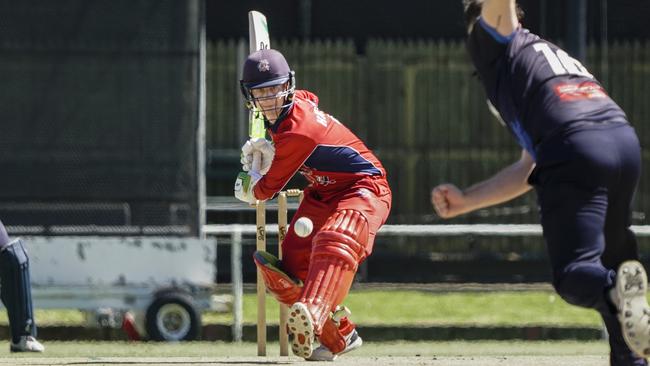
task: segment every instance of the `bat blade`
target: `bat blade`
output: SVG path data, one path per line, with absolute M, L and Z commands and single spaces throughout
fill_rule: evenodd
M 270 39 L 267 20 L 265 16 L 260 12 L 252 10 L 248 12 L 249 26 L 249 52 L 253 52 L 257 51 L 261 49 L 266 49 L 270 48 Z
M 248 12 L 249 28 L 249 50 L 251 53 L 262 49 L 270 49 L 270 39 L 268 25 L 265 15 L 257 11 L 253 10 Z M 264 122 L 264 118 L 261 112 L 255 108 L 250 111 L 249 118 L 249 138 L 266 138 L 266 133 Z M 259 172 L 261 165 L 261 154 L 256 151 L 253 155 L 253 160 L 251 170 Z
M 265 15 L 258 11 L 253 10 L 248 12 L 249 28 L 249 50 L 251 53 L 262 49 L 266 49 L 270 48 L 270 39 L 268 25 Z M 255 108 L 254 107 L 249 116 L 249 137 L 254 138 L 263 138 L 267 135 L 264 126 L 264 119 L 262 113 Z
M 249 123 L 249 138 L 265 138 L 266 132 L 264 125 L 264 118 L 261 112 L 255 108 L 255 109 L 251 110 L 249 118 L 250 118 Z

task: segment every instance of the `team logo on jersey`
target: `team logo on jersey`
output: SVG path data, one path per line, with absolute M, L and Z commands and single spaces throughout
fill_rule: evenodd
M 335 184 L 336 182 L 336 180 L 329 178 L 331 177 L 325 176 L 320 176 L 316 175 L 318 176 L 314 176 L 314 178 L 317 184 L 321 185 L 326 186 L 330 184 Z
M 260 60 L 257 66 L 258 70 L 261 72 L 266 72 L 270 70 L 270 64 L 268 60 L 267 59 L 264 59 Z
M 312 169 L 311 169 L 304 165 L 302 165 L 299 169 L 299 173 L 305 176 L 310 176 L 312 173 Z
M 303 175 L 307 179 L 310 184 L 315 184 L 325 186 L 336 183 L 336 180 L 332 179 L 328 176 L 318 175 L 314 174 L 314 170 L 304 165 L 299 169 L 299 173 Z

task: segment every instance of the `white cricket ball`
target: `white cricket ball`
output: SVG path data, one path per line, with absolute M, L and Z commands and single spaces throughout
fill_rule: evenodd
M 305 217 L 301 217 L 295 221 L 294 226 L 293 228 L 296 234 L 300 237 L 306 237 L 310 235 L 313 229 L 313 224 L 311 220 L 309 218 Z

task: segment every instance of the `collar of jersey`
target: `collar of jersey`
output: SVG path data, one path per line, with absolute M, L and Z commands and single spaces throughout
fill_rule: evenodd
M 275 122 L 275 123 L 271 125 L 269 124 L 268 128 L 274 133 L 277 133 L 277 129 L 278 130 L 280 125 L 291 113 L 295 103 L 295 99 L 294 102 L 289 106 L 287 111 L 285 112 L 287 113 L 282 113 L 279 117 Z M 269 123 L 266 120 L 265 123 Z

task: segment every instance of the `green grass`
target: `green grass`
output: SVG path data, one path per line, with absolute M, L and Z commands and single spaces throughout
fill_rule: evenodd
M 588 326 L 601 327 L 601 320 L 595 311 L 584 309 L 569 305 L 552 292 L 540 291 L 511 292 L 505 291 L 483 292 L 461 292 L 439 293 L 420 291 L 401 291 L 355 290 L 347 298 L 344 304 L 352 310 L 352 319 L 359 324 L 372 325 L 396 325 L 401 324 L 416 325 L 525 325 Z M 85 325 L 84 316 L 79 310 L 43 310 L 37 309 L 35 315 L 37 322 L 40 326 L 55 325 Z M 244 294 L 244 323 L 252 324 L 256 323 L 256 297 L 254 293 Z M 232 313 L 204 312 L 203 317 L 204 324 L 232 324 Z M 271 296 L 267 296 L 267 320 L 270 324 L 277 323 L 278 305 Z M 0 310 L 0 324 L 7 324 L 6 312 Z
M 76 310 L 52 310 L 34 309 L 34 316 L 36 320 L 37 326 L 46 326 L 59 325 L 76 326 L 85 324 L 84 314 L 80 311 Z M 6 311 L 2 310 L 0 313 L 0 325 L 8 325 L 8 320 Z
M 528 355 L 603 355 L 607 353 L 607 345 L 605 341 L 582 342 L 569 341 L 557 342 L 490 341 L 468 342 L 398 342 L 366 343 L 352 354 L 354 357 L 371 356 L 455 356 L 459 355 L 470 356 Z M 0 347 L 0 358 L 8 357 L 47 358 L 80 357 L 196 357 L 232 357 L 239 356 L 252 357 L 256 355 L 256 343 L 196 342 L 170 343 L 140 342 L 69 342 L 45 341 L 46 352 L 42 354 L 10 354 L 7 347 Z M 267 348 L 269 356 L 278 356 L 278 343 L 268 343 Z
M 355 290 L 346 299 L 345 303 L 352 311 L 352 319 L 359 324 L 372 325 L 395 325 L 399 324 L 436 325 L 518 325 L 526 324 L 545 325 L 587 326 L 600 327 L 602 321 L 595 311 L 584 309 L 569 305 L 552 292 L 537 291 L 523 292 L 467 292 L 437 293 L 417 291 L 393 291 Z M 256 298 L 254 294 L 244 294 L 244 323 L 256 323 Z M 205 313 L 204 323 L 232 323 L 232 314 Z M 267 322 L 272 323 L 277 322 L 278 307 L 274 299 L 267 295 Z

